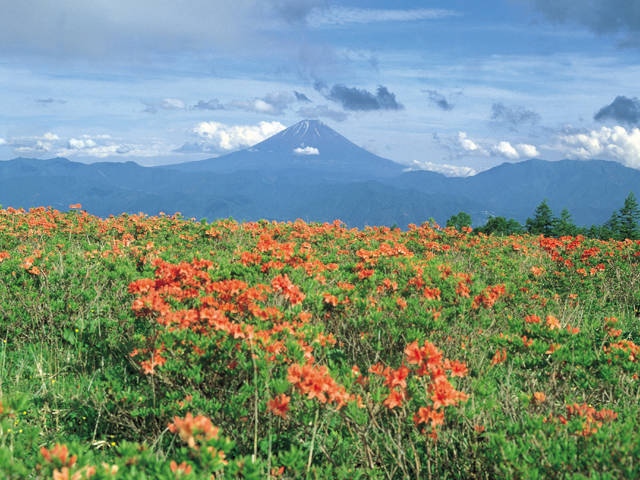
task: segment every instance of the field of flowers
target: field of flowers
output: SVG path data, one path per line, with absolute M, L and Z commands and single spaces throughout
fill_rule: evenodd
M 216 221 L 212 223 L 173 216 L 123 215 L 100 220 L 75 205 L 66 214 L 49 208 L 0 210 L 0 476 L 10 479 L 337 478 L 640 478 L 640 444 L 637 433 L 640 416 L 640 241 L 604 241 L 578 237 L 490 236 L 425 224 L 404 230 L 381 227 L 351 230 L 338 221 L 328 224 Z

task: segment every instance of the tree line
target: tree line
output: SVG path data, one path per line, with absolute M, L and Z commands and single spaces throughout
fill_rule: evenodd
M 475 232 L 480 232 L 485 234 L 506 235 L 526 233 L 553 237 L 582 235 L 595 238 L 620 240 L 629 239 L 640 239 L 640 206 L 632 191 L 626 198 L 622 207 L 618 210 L 612 213 L 611 217 L 602 225 L 593 225 L 589 227 L 582 227 L 575 225 L 568 210 L 563 208 L 559 216 L 555 216 L 547 201 L 543 200 L 536 208 L 532 216 L 523 224 L 514 219 L 510 219 L 500 216 L 491 216 L 485 224 L 474 229 Z M 448 219 L 445 226 L 460 229 L 471 226 L 472 222 L 471 216 L 465 212 L 460 212 Z

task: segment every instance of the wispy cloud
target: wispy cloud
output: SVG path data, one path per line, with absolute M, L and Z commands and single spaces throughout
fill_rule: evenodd
M 505 124 L 511 128 L 516 129 L 521 126 L 526 124 L 533 125 L 537 123 L 540 119 L 540 115 L 534 111 L 521 106 L 508 106 L 500 102 L 495 102 L 492 106 L 491 120 Z
M 348 115 L 346 112 L 338 110 L 334 110 L 330 108 L 326 105 L 315 105 L 313 106 L 309 106 L 298 109 L 297 113 L 300 117 L 313 119 L 320 118 L 329 118 L 333 120 L 341 122 L 347 119 Z
M 374 9 L 339 7 L 332 7 L 328 9 L 312 11 L 308 17 L 307 21 L 311 26 L 316 27 L 342 25 L 358 23 L 361 24 L 379 22 L 404 22 L 428 20 L 434 20 L 458 15 L 460 14 L 452 10 L 442 9 Z
M 592 31 L 598 34 L 622 34 L 626 36 L 628 42 L 640 45 L 640 15 L 637 2 L 633 0 L 592 0 L 585 2 L 577 2 L 573 0 L 520 0 L 530 5 L 551 22 L 560 23 L 571 23 L 585 26 Z
M 426 90 L 429 100 L 432 104 L 444 111 L 449 111 L 453 109 L 454 105 L 441 93 L 435 90 Z
M 230 102 L 228 106 L 231 108 L 236 108 L 241 110 L 263 114 L 274 115 L 281 115 L 293 104 L 300 101 L 298 96 L 293 93 L 287 92 L 275 92 L 266 95 L 260 98 L 255 98 L 250 100 L 234 101 Z
M 473 167 L 445 164 L 440 164 L 427 161 L 425 162 L 414 160 L 406 170 L 410 171 L 421 170 L 430 171 L 443 174 L 443 175 L 451 177 L 465 177 L 475 175 L 477 172 Z
M 165 98 L 165 99 L 154 101 L 143 101 L 142 103 L 145 105 L 144 112 L 154 114 L 162 110 L 168 111 L 181 110 L 185 110 L 186 106 L 182 100 L 174 98 Z
M 200 100 L 194 105 L 191 108 L 195 110 L 222 110 L 225 108 L 223 104 L 217 99 L 204 100 Z
M 48 97 L 46 98 L 38 98 L 34 101 L 37 103 L 45 106 L 55 104 L 63 104 L 67 103 L 66 100 L 51 98 L 53 97 Z

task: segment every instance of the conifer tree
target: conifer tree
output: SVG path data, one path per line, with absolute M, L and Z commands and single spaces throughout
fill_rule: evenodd
M 528 233 L 535 234 L 542 234 L 546 236 L 553 236 L 554 232 L 554 225 L 555 221 L 552 210 L 547 203 L 546 198 L 535 209 L 533 218 L 527 218 L 525 225 Z

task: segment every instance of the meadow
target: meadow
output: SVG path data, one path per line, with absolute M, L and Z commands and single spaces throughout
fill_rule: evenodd
M 556 238 L 532 235 L 493 236 L 426 223 L 403 230 L 378 226 L 353 230 L 340 223 L 197 221 L 176 215 L 123 215 L 100 219 L 75 206 L 69 211 L 0 209 L 0 474 L 7 479 L 341 478 L 345 479 L 446 478 L 640 478 L 640 444 L 637 433 L 640 416 L 640 241 L 597 240 L 574 235 Z

